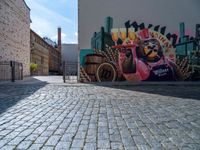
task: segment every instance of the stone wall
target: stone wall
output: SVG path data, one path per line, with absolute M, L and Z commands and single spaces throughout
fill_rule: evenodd
M 0 0 L 0 61 L 10 61 L 10 60 L 19 62 L 23 63 L 23 72 L 24 76 L 26 76 L 30 75 L 30 71 L 29 67 L 30 61 L 30 10 L 25 3 L 24 0 Z

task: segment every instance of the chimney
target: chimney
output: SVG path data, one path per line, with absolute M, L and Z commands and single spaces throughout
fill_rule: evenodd
M 58 50 L 61 51 L 61 28 L 59 26 L 58 31 Z

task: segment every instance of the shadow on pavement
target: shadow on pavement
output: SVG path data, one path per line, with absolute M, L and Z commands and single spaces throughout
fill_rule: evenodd
M 46 85 L 47 83 L 33 78 L 29 78 L 22 81 L 17 81 L 13 83 L 11 82 L 0 83 L 0 114 L 4 113 L 6 111 L 11 107 L 15 105 L 20 101 L 28 97 Z
M 110 83 L 105 83 L 107 84 L 102 83 L 100 84 L 92 83 L 93 85 L 106 87 L 118 89 L 133 91 L 142 92 L 150 94 L 156 94 L 164 96 L 169 96 L 174 97 L 187 99 L 191 99 L 200 100 L 200 82 L 199 84 L 195 84 L 189 83 L 190 84 L 184 83 L 185 84 L 178 83 L 168 84 L 162 83 L 152 84 L 154 83 L 140 84 L 138 83 L 134 85 L 135 84 L 125 85 L 117 85 Z

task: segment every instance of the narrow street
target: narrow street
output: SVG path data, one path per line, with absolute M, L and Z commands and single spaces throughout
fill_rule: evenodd
M 18 83 L 8 84 L 0 84 L 0 150 L 19 149 L 36 149 L 77 150 L 82 149 L 86 150 L 105 149 L 127 150 L 144 149 L 191 149 L 196 150 L 200 149 L 200 87 L 191 85 L 185 86 L 165 86 L 161 85 L 131 86 L 112 86 L 108 87 L 89 84 L 58 84 L 58 82 L 51 83 L 45 82 L 26 82 L 23 84 Z

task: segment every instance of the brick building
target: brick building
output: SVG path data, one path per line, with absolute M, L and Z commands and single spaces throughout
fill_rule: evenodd
M 48 75 L 49 73 L 49 50 L 51 46 L 42 38 L 37 34 L 35 32 L 31 30 L 30 37 L 31 41 L 30 39 L 31 44 L 30 42 L 31 48 L 31 61 L 32 63 L 36 63 L 38 66 L 38 67 L 36 71 L 33 75 Z
M 26 4 L 24 0 L 0 0 L 0 61 L 17 61 L 15 62 L 23 63 L 23 75 L 27 77 L 30 73 L 29 65 L 30 63 L 30 10 Z
M 59 73 L 61 72 L 60 67 L 61 69 L 61 46 L 62 48 L 61 43 L 61 28 L 58 28 L 58 45 L 53 46 L 55 45 L 53 45 L 49 46 L 49 72 L 54 74 L 55 73 Z

